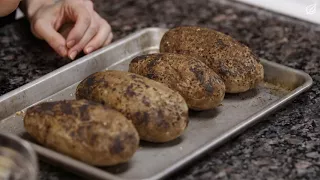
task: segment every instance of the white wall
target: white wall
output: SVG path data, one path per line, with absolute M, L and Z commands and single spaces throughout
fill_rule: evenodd
M 307 21 L 318 24 L 320 24 L 320 0 L 236 0 L 234 1 L 238 1 L 253 5 L 273 11 L 290 16 Z

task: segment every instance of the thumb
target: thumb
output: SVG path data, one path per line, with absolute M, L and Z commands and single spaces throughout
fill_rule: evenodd
M 57 53 L 63 57 L 64 57 L 67 55 L 67 51 L 66 44 L 65 40 L 62 35 L 58 33 L 50 23 L 40 19 L 35 21 L 32 27 L 32 31 L 34 35 L 40 39 L 44 39 Z

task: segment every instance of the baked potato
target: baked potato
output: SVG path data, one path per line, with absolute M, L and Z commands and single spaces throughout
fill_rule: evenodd
M 258 57 L 246 46 L 237 41 L 230 36 L 208 28 L 192 26 L 188 26 L 184 27 L 178 27 L 171 29 L 165 33 L 160 42 L 160 52 L 165 53 L 174 53 L 190 55 L 201 59 L 204 63 L 215 71 L 224 81 L 227 93 L 237 93 L 244 92 L 250 89 L 255 88 L 257 84 L 263 80 L 264 76 L 264 71 L 263 67 L 260 63 Z
M 130 63 L 129 68 L 129 72 L 135 73 L 165 84 L 170 88 L 176 90 L 183 96 L 187 103 L 189 108 L 195 110 L 205 110 L 212 109 L 218 106 L 224 98 L 225 92 L 225 86 L 223 80 L 211 69 L 198 59 L 191 56 L 171 53 L 156 53 L 154 54 L 144 55 L 135 57 Z
M 64 100 L 66 101 L 44 102 L 27 109 L 24 119 L 24 126 L 26 130 L 38 143 L 64 154 L 89 164 L 96 166 L 105 166 L 114 165 L 126 162 L 130 160 L 138 148 L 139 144 L 139 138 L 138 133 L 131 121 L 119 112 L 115 110 L 94 102 L 83 100 Z
M 186 102 L 180 94 L 163 84 L 136 74 L 128 72 L 111 70 L 100 72 L 98 72 L 91 75 L 82 81 L 78 86 L 76 92 L 76 99 L 86 99 L 102 103 L 115 109 L 121 112 L 129 119 L 131 119 L 139 134 L 141 140 L 152 142 L 166 142 L 175 139 L 181 135 L 187 127 L 188 121 L 188 108 Z

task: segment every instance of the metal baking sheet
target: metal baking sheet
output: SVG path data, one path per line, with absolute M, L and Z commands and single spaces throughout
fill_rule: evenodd
M 181 137 L 172 142 L 163 144 L 156 144 L 141 142 L 141 147 L 135 154 L 130 162 L 117 166 L 105 168 L 98 168 L 83 163 L 35 143 L 24 130 L 23 123 L 23 117 L 25 109 L 39 102 L 69 99 L 74 99 L 75 89 L 79 82 L 92 73 L 106 69 L 114 69 L 127 71 L 130 60 L 137 55 L 150 53 L 158 51 L 160 40 L 167 29 L 155 28 L 146 28 L 93 53 L 60 68 L 36 80 L 0 97 L 0 132 L 9 132 L 17 135 L 31 142 L 38 155 L 45 161 L 59 166 L 90 179 L 159 179 L 165 177 L 195 159 L 208 150 L 219 146 L 258 122 L 264 117 L 275 111 L 306 90 L 312 85 L 312 78 L 306 73 L 265 60 L 260 59 L 265 69 L 265 83 L 261 83 L 258 88 L 244 93 L 231 95 L 227 94 L 221 106 L 212 111 L 190 112 L 190 121 L 189 126 Z

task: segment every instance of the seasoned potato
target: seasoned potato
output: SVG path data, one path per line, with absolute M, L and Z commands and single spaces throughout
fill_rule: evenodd
M 109 70 L 107 71 L 94 73 L 81 82 L 77 87 L 76 96 L 77 99 L 88 99 L 105 104 L 121 112 L 129 119 L 131 119 L 137 130 L 141 139 L 146 141 L 155 142 L 166 142 L 174 139 L 180 136 L 186 128 L 188 123 L 188 108 L 186 103 L 182 96 L 177 92 L 167 87 L 166 85 L 136 74 L 122 71 L 117 71 Z
M 248 47 L 242 44 L 231 37 L 222 33 L 209 28 L 195 27 L 179 27 L 171 29 L 165 33 L 160 44 L 160 52 L 175 53 L 191 55 L 200 58 L 207 65 L 215 71 L 224 81 L 227 93 L 238 93 L 246 91 L 255 87 L 258 83 L 262 81 L 264 77 L 264 73 L 263 66 L 260 64 L 258 59 Z
M 86 100 L 65 100 L 67 101 L 46 102 L 36 105 L 28 109 L 24 118 L 24 125 L 26 130 L 38 143 L 74 158 L 95 166 L 103 166 L 114 165 L 126 162 L 134 155 L 139 145 L 139 136 L 133 124 L 123 115 L 117 111 L 97 103 L 90 102 Z
M 201 61 L 191 56 L 168 53 L 157 53 L 135 57 L 129 65 L 129 71 L 149 78 L 168 85 L 168 87 L 177 91 L 183 96 L 187 103 L 189 108 L 195 110 L 205 110 L 212 109 L 218 106 L 224 98 L 225 92 L 225 85 L 221 78 L 211 69 Z

